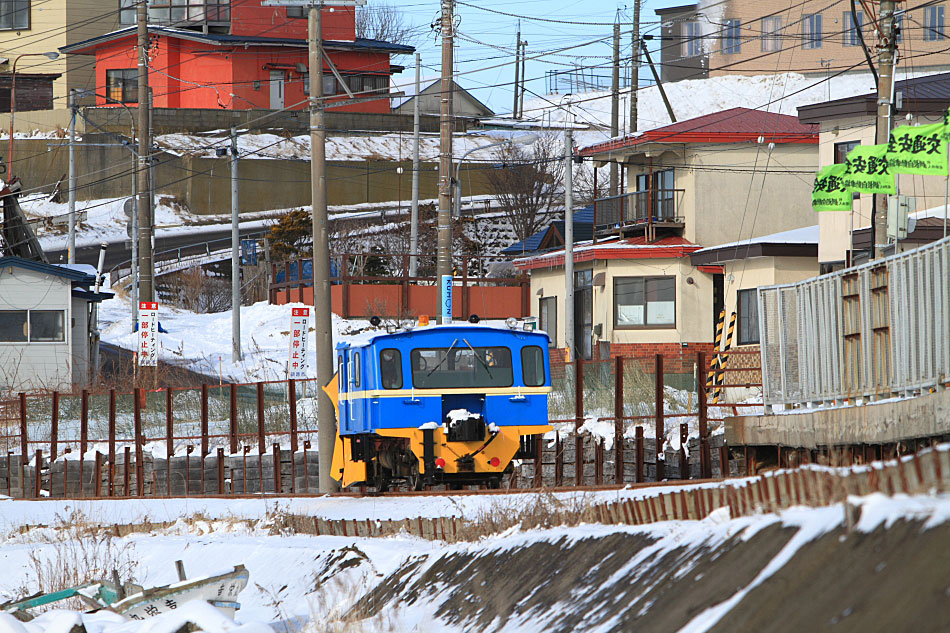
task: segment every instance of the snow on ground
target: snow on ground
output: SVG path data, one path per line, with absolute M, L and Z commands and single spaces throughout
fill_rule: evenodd
M 189 577 L 214 575 L 242 563 L 250 572 L 250 583 L 238 598 L 242 606 L 235 619 L 248 630 L 263 631 L 266 624 L 278 631 L 299 632 L 321 630 L 340 615 L 343 610 L 405 564 L 423 559 L 418 575 L 452 556 L 480 556 L 543 543 L 565 547 L 582 540 L 603 538 L 620 533 L 645 536 L 651 541 L 605 583 L 628 583 L 637 573 L 668 554 L 716 547 L 735 538 L 746 541 L 767 527 L 778 525 L 796 530 L 795 534 L 753 578 L 724 601 L 698 612 L 681 631 L 694 633 L 709 630 L 744 596 L 778 572 L 803 546 L 844 524 L 843 505 L 815 509 L 798 507 L 779 513 L 731 519 L 721 511 L 702 521 L 661 522 L 642 526 L 590 524 L 550 529 L 514 530 L 464 543 L 448 544 L 404 536 L 381 538 L 281 535 L 260 524 L 252 527 L 233 520 L 247 512 L 260 519 L 264 513 L 264 502 L 209 500 L 152 501 L 153 508 L 165 508 L 151 518 L 188 516 L 198 510 L 205 513 L 197 520 L 149 533 L 116 538 L 81 535 L 71 541 L 63 541 L 63 524 L 78 520 L 70 529 L 81 529 L 82 521 L 126 522 L 148 501 L 52 502 L 1 501 L 0 559 L 7 571 L 0 580 L 0 600 L 37 590 L 36 567 L 64 560 L 96 541 L 107 542 L 117 559 L 128 563 L 137 582 L 149 588 L 177 581 L 173 560 L 182 560 Z M 888 497 L 874 495 L 850 500 L 861 511 L 857 531 L 868 532 L 902 518 L 923 520 L 925 530 L 950 521 L 950 495 Z M 344 630 L 421 631 L 437 629 L 453 632 L 463 629 L 445 623 L 435 615 L 439 593 L 431 590 L 417 600 L 386 609 L 384 620 Z M 398 498 L 372 499 L 293 500 L 292 504 L 337 502 L 346 518 L 361 519 L 397 515 L 410 500 Z M 115 619 L 88 630 L 100 633 L 157 633 L 174 630 L 160 620 L 143 623 Z M 501 512 L 510 507 L 502 497 L 419 498 L 418 503 L 481 504 L 483 510 Z M 488 628 L 523 633 L 546 630 L 546 621 L 526 615 Z M 56 625 L 77 617 L 66 613 L 35 620 L 25 633 L 63 633 L 70 628 Z M 235 633 L 233 625 L 221 620 L 207 624 L 210 633 Z M 24 633 L 8 617 L 0 621 L 2 633 Z M 521 503 L 530 504 L 531 495 L 520 495 Z M 48 526 L 61 525 L 58 529 L 36 527 L 39 521 Z

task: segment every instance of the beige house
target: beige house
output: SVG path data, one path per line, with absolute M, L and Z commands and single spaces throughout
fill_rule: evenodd
M 875 58 L 877 39 L 872 17 L 866 14 L 858 2 L 852 15 L 850 3 L 807 0 L 790 4 L 785 0 L 729 0 L 725 2 L 707 2 L 668 9 L 674 14 L 668 17 L 660 14 L 666 37 L 664 44 L 678 69 L 694 68 L 689 78 L 700 78 L 708 67 L 708 76 L 726 76 L 736 74 L 766 74 L 791 71 L 806 74 L 820 74 L 854 70 L 868 71 L 859 33 Z M 898 4 L 897 23 L 899 28 L 898 45 L 900 56 L 916 71 L 950 69 L 950 25 L 946 21 L 946 2 Z
M 107 33 L 119 27 L 119 0 L 11 0 L 2 0 L 0 4 L 0 57 L 7 60 L 0 68 L 0 73 L 9 73 L 16 58 L 25 54 L 16 64 L 17 75 L 43 74 L 60 75 L 53 79 L 52 103 L 54 109 L 66 109 L 68 90 L 73 89 L 95 91 L 96 85 L 93 60 L 80 56 L 61 55 L 52 61 L 41 54 L 56 51 L 65 46 Z M 17 129 L 30 130 L 29 114 L 17 118 Z
M 580 154 L 600 166 L 612 160 L 622 164 L 626 182 L 624 195 L 597 200 L 594 207 L 594 240 L 575 248 L 575 340 L 578 354 L 588 357 L 626 356 L 649 357 L 657 353 L 685 359 L 695 350 L 711 351 L 716 321 L 727 300 L 724 264 L 693 264 L 690 256 L 701 249 L 811 225 L 815 222 L 810 206 L 811 176 L 817 166 L 817 130 L 789 116 L 736 108 L 580 149 Z M 515 260 L 517 268 L 530 271 L 532 294 L 538 299 L 532 310 L 556 347 L 564 346 L 564 251 L 558 251 Z
M 800 122 L 819 126 L 818 160 L 821 166 L 844 162 L 846 154 L 858 144 L 874 144 L 877 97 L 874 92 L 864 95 L 820 103 L 799 108 L 798 117 Z M 861 231 L 870 227 L 873 196 L 869 194 L 855 194 L 851 212 L 823 212 L 818 214 L 819 238 L 818 258 L 824 273 L 845 267 L 846 262 L 859 262 L 863 260 L 870 245 L 870 238 L 860 239 L 868 231 Z M 895 125 L 932 123 L 940 121 L 950 105 L 950 72 L 897 81 L 895 88 L 896 102 Z M 924 210 L 944 204 L 945 180 L 938 176 L 900 174 L 896 176 L 898 192 L 915 197 L 917 210 Z
M 395 113 L 412 115 L 415 105 L 415 100 L 419 99 L 420 115 L 439 115 L 441 110 L 441 79 L 430 79 L 420 82 L 422 88 L 419 95 L 415 95 L 415 85 L 406 85 L 408 80 L 401 77 L 398 81 L 394 81 L 394 90 L 405 93 L 405 95 L 391 99 L 391 109 Z M 453 81 L 453 104 L 455 116 L 474 118 L 494 117 L 494 112 L 470 93 Z

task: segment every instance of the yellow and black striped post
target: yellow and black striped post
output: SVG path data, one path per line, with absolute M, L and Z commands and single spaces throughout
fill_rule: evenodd
M 705 385 L 707 390 L 713 386 L 713 382 L 720 359 L 719 352 L 721 344 L 725 318 L 725 308 L 720 311 L 716 327 L 714 347 L 716 353 L 712 360 L 708 371 Z
M 729 352 L 733 338 L 737 316 L 735 310 L 731 315 L 724 348 L 720 355 L 720 359 L 717 364 L 716 375 L 714 379 L 714 383 L 716 387 L 713 394 L 712 401 L 714 404 L 718 403 L 723 391 L 725 369 L 728 362 Z

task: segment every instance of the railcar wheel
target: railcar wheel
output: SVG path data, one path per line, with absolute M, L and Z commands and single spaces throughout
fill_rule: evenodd
M 424 480 L 421 474 L 419 473 L 417 468 L 414 467 L 406 479 L 407 487 L 413 491 L 421 491 L 424 487 Z
M 501 477 L 494 477 L 487 480 L 487 489 L 501 489 Z
M 390 488 L 391 478 L 391 474 L 389 470 L 377 463 L 376 473 L 374 479 L 374 483 L 377 493 L 383 493 L 388 492 Z

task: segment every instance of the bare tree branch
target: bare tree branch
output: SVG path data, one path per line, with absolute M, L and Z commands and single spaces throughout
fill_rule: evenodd
M 412 46 L 420 39 L 424 32 L 408 23 L 403 12 L 395 6 L 385 2 L 374 2 L 373 4 L 356 8 L 356 38 L 371 39 Z

